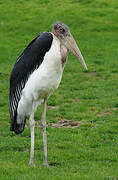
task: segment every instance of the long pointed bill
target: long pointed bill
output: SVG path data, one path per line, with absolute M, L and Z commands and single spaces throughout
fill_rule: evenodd
M 68 34 L 65 38 L 64 36 L 64 43 L 67 48 L 76 56 L 86 70 L 88 70 L 87 66 L 81 53 L 80 50 L 77 45 L 72 35 L 71 34 L 70 32 L 69 35 Z

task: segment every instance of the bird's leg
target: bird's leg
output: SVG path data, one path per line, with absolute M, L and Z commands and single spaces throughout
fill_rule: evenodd
M 42 115 L 41 121 L 42 129 L 43 136 L 44 150 L 44 159 L 43 164 L 44 166 L 48 166 L 47 157 L 47 143 L 46 130 L 46 112 L 47 98 L 44 98 L 43 110 Z
M 31 145 L 30 156 L 30 160 L 29 165 L 33 166 L 34 164 L 34 131 L 35 125 L 34 116 L 34 112 L 33 112 L 30 117 L 29 122 L 30 127 L 31 139 Z

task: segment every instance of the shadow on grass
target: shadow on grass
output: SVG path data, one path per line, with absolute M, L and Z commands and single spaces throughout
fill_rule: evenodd
M 55 162 L 50 162 L 49 165 L 50 166 L 54 167 L 61 166 L 61 163 Z

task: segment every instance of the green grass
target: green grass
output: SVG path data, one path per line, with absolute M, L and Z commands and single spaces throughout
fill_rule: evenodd
M 0 180 L 61 180 L 118 180 L 118 92 L 118 8 L 118 4 L 117 0 L 57 0 L 53 1 L 49 0 L 18 0 L 0 0 Z M 29 158 L 30 140 L 30 134 L 28 126 L 28 120 L 25 130 L 21 135 L 17 136 L 13 133 L 9 131 L 9 124 L 10 120 L 9 113 L 8 97 L 9 91 L 9 76 L 16 59 L 31 40 L 42 31 L 51 31 L 51 24 L 56 21 L 61 21 L 67 24 L 70 28 L 73 35 L 78 43 L 89 69 L 88 73 L 84 72 L 83 68 L 74 56 L 70 54 L 67 64 L 64 71 L 63 78 L 59 87 L 50 98 L 48 102 L 47 119 L 47 124 L 56 123 L 60 120 L 65 119 L 81 122 L 80 126 L 76 128 L 53 128 L 48 126 L 47 130 L 48 142 L 48 160 L 51 167 L 47 168 L 41 166 L 43 159 L 43 146 L 41 128 L 35 127 L 35 167 L 28 167 Z M 39 107 L 35 115 L 36 124 L 40 123 L 42 107 Z M 59 108 L 52 108 L 54 106 Z

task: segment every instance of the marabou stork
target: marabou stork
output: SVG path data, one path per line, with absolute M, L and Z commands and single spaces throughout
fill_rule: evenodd
M 47 156 L 47 148 L 46 125 L 46 106 L 48 97 L 52 94 L 55 89 L 57 89 L 60 83 L 65 65 L 67 61 L 68 53 L 70 51 L 78 58 L 85 69 L 88 70 L 83 57 L 76 43 L 69 30 L 68 26 L 60 22 L 58 22 L 52 25 L 52 32 L 44 32 L 31 41 L 29 45 L 25 48 L 21 55 L 17 59 L 10 76 L 10 93 L 9 97 L 10 101 L 10 108 L 11 126 L 10 130 L 15 132 L 17 134 L 22 133 L 24 129 L 27 115 L 30 115 L 29 122 L 31 137 L 31 142 L 30 159 L 29 164 L 34 166 L 34 126 L 35 128 L 34 114 L 39 104 L 43 103 L 43 108 L 41 122 L 43 134 L 44 152 L 44 160 L 43 164 L 48 167 Z

